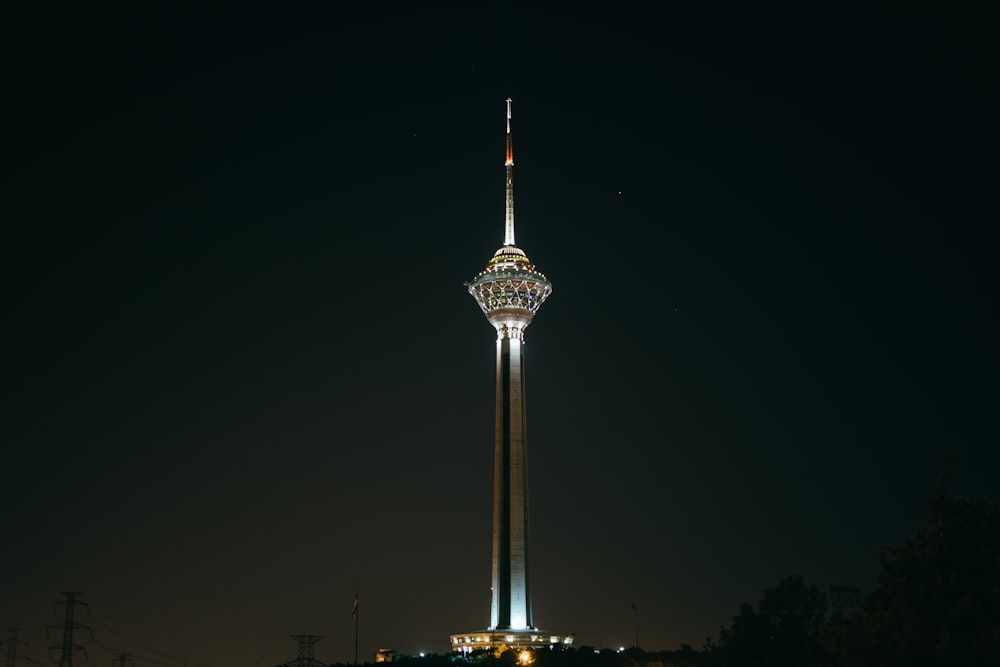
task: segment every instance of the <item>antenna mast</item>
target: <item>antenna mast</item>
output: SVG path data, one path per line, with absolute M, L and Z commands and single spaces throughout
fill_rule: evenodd
M 515 246 L 514 225 L 513 190 L 512 180 L 513 166 L 514 165 L 513 154 L 511 128 L 511 107 L 512 99 L 507 97 L 506 132 L 506 157 L 505 161 L 506 171 L 506 205 L 505 228 L 505 235 L 504 246 Z

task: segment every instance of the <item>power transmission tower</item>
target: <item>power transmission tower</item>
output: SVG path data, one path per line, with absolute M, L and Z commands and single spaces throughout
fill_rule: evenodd
M 51 659 L 53 650 L 61 647 L 61 653 L 59 661 L 59 667 L 73 667 L 73 651 L 82 651 L 86 662 L 87 658 L 86 648 L 73 643 L 74 630 L 85 630 L 89 632 L 92 640 L 94 635 L 89 627 L 74 622 L 74 611 L 77 604 L 85 607 L 89 616 L 89 605 L 76 599 L 77 592 L 62 592 L 66 599 L 52 603 L 54 614 L 56 605 L 61 604 L 65 605 L 65 620 L 62 626 L 63 632 L 63 640 L 61 645 L 54 645 L 49 647 L 49 654 Z M 50 629 L 59 628 L 58 624 L 46 625 L 46 634 Z
M 289 636 L 299 644 L 298 658 L 275 667 L 326 667 L 328 666 L 314 658 L 314 644 L 324 637 L 323 636 L 307 635 L 291 635 Z
M 9 627 L 9 634 L 7 642 L 0 642 L 0 645 L 6 645 L 7 650 L 6 667 L 15 667 L 17 656 L 18 658 L 17 648 L 19 644 L 26 646 L 26 642 L 19 642 L 17 638 L 18 636 L 18 628 L 14 627 Z

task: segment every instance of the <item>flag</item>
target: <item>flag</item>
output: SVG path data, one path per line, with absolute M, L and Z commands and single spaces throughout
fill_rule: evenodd
M 357 594 L 356 594 L 352 608 L 351 614 L 351 618 L 354 619 L 357 617 L 358 609 L 358 598 Z

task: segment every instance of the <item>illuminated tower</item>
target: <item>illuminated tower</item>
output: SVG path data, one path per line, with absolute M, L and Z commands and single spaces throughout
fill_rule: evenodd
M 506 121 L 506 196 L 504 242 L 480 273 L 468 284 L 468 288 L 497 333 L 492 575 L 492 596 L 490 626 L 485 630 L 451 636 L 452 650 L 467 652 L 476 649 L 504 646 L 516 648 L 571 644 L 573 637 L 540 631 L 533 625 L 529 581 L 529 518 L 524 376 L 524 331 L 553 288 L 545 276 L 537 271 L 524 252 L 515 245 L 513 195 L 513 155 L 511 129 L 511 101 L 508 97 Z

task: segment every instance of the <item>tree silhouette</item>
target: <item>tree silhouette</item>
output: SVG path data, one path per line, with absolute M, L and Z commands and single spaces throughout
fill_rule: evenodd
M 914 539 L 883 547 L 876 588 L 865 600 L 861 612 L 844 627 L 844 638 L 840 643 L 844 664 L 921 667 L 1000 665 L 1000 516 L 995 505 L 985 500 L 952 499 L 946 494 L 953 463 L 944 466 L 927 508 L 923 525 Z
M 756 609 L 746 602 L 741 606 L 739 614 L 734 617 L 730 628 L 721 628 L 719 643 L 708 645 L 708 650 L 715 653 L 719 664 L 736 667 L 803 667 L 823 664 L 826 652 L 820 639 L 826 610 L 826 596 L 813 585 L 806 585 L 801 576 L 796 574 L 784 578 L 766 590 Z

